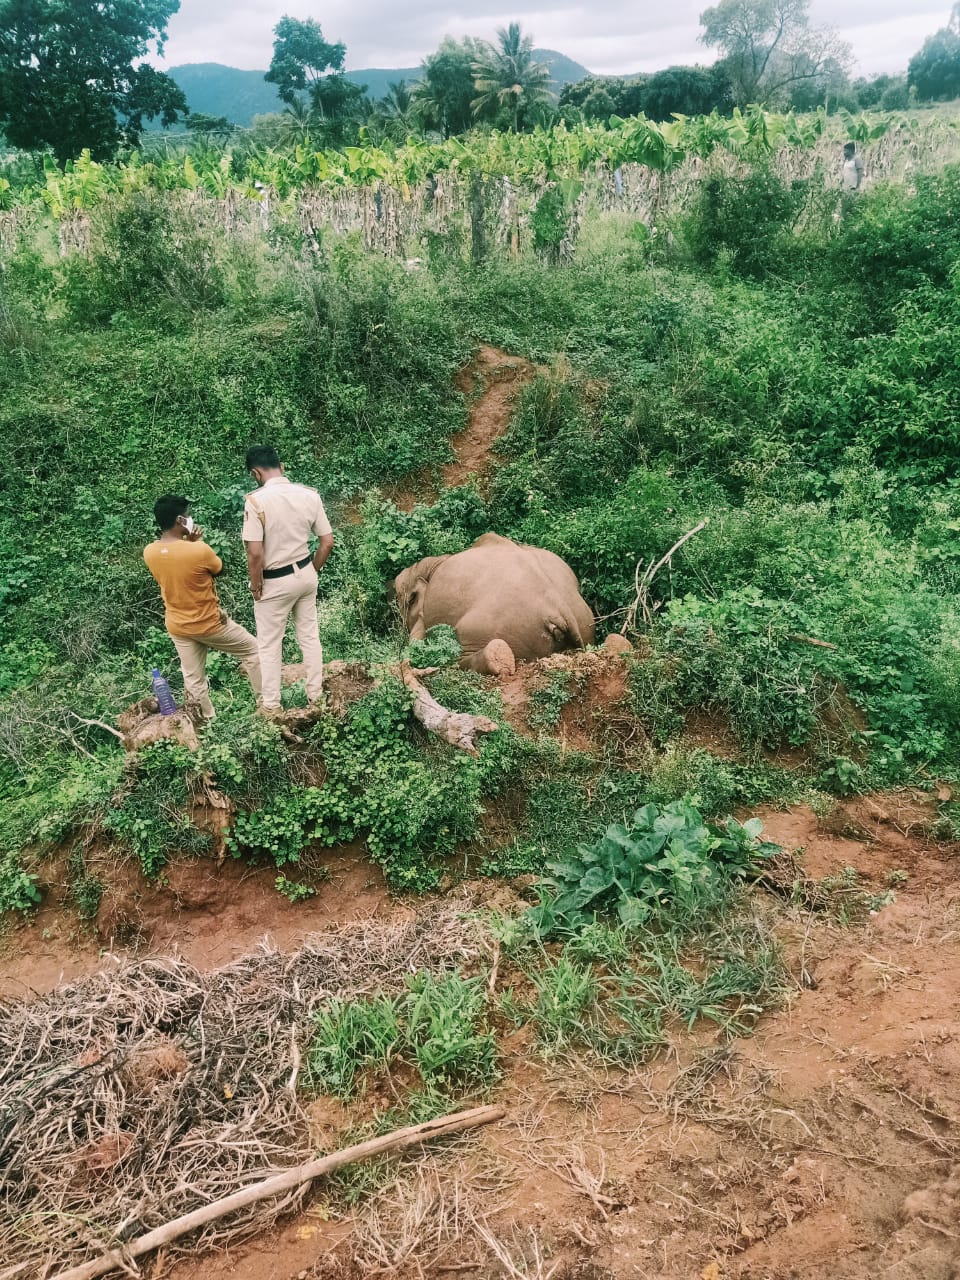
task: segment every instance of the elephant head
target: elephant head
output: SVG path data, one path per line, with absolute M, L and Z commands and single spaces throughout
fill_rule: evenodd
M 396 576 L 392 584 L 393 596 L 412 639 L 422 639 L 426 632 L 423 616 L 423 609 L 426 590 L 430 578 L 437 568 L 451 557 L 445 555 L 424 558 L 406 569 Z

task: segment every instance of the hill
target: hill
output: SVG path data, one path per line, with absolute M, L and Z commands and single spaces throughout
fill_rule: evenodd
M 264 72 L 260 70 L 244 70 L 216 63 L 182 64 L 172 68 L 168 72 L 184 92 L 191 111 L 224 117 L 241 126 L 249 126 L 255 116 L 282 110 L 283 106 L 275 87 L 264 80 Z M 350 81 L 366 86 L 369 97 L 373 100 L 385 97 L 390 83 L 404 80 L 410 83 L 420 78 L 421 67 L 390 68 L 372 68 L 349 71 L 345 74 Z M 536 57 L 550 67 L 557 90 L 590 74 L 582 65 L 562 54 L 551 50 L 536 50 Z

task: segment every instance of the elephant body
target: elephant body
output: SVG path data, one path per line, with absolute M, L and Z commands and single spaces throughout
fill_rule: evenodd
M 568 565 L 553 553 L 490 533 L 482 535 L 465 551 L 451 555 L 425 558 L 399 574 L 393 584 L 401 612 L 412 638 L 419 639 L 434 625 L 447 624 L 455 629 L 462 649 L 461 666 L 496 675 L 514 670 L 514 659 L 534 659 L 594 642 L 594 617 L 580 594 L 578 580 Z

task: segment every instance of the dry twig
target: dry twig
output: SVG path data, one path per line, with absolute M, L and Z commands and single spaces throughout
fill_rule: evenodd
M 403 991 L 405 975 L 419 966 L 437 972 L 478 961 L 485 947 L 450 906 L 437 906 L 404 923 L 370 919 L 314 936 L 295 954 L 266 949 L 207 975 L 178 958 L 150 959 L 118 967 L 31 1001 L 0 1003 L 0 1184 L 4 1189 L 4 1212 L 0 1219 L 0 1251 L 11 1280 L 48 1274 L 135 1239 L 203 1204 L 220 1199 L 248 1183 L 282 1173 L 313 1158 L 309 1121 L 291 1084 L 314 1017 L 326 1000 Z M 257 1234 L 303 1201 L 304 1188 L 297 1185 L 272 1200 L 241 1208 L 227 1220 L 206 1224 L 190 1244 L 196 1250 Z

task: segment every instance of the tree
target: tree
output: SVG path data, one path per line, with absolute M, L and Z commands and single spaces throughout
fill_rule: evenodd
M 822 105 L 831 110 L 842 107 L 855 110 L 857 106 L 847 68 L 833 59 L 827 59 L 814 76 L 794 81 L 783 90 L 784 104 L 794 110 L 804 112 L 815 111 Z
M 475 92 L 473 67 L 482 50 L 482 43 L 469 37 L 459 41 L 445 36 L 436 52 L 424 60 L 422 77 L 413 88 L 412 97 L 418 115 L 424 127 L 439 132 L 445 137 L 469 130 L 473 120 L 472 103 Z
M 705 45 L 719 49 L 725 60 L 738 101 L 742 104 L 750 102 L 767 103 L 783 95 L 786 90 L 805 81 L 814 81 L 833 65 L 847 68 L 851 56 L 849 47 L 831 28 L 810 26 L 808 14 L 809 0 L 722 0 L 699 15 L 703 29 L 701 40 Z
M 911 58 L 908 68 L 908 85 L 915 89 L 918 99 L 926 101 L 946 100 L 960 95 L 960 2 L 954 6 L 948 25 L 927 38 L 920 51 Z
M 719 62 L 710 67 L 692 66 L 673 66 L 653 74 L 647 79 L 641 98 L 641 108 L 650 119 L 660 122 L 670 120 L 674 114 L 693 115 L 708 114 L 715 109 L 722 114 L 728 114 L 734 106 L 734 89 L 726 62 Z
M 166 126 L 187 110 L 186 97 L 171 78 L 148 65 L 133 65 L 153 50 L 162 52 L 168 20 L 179 9 L 179 0 L 116 0 L 108 4 L 90 0 L 0 0 L 0 130 L 11 144 L 25 150 L 51 149 L 61 163 L 88 148 L 96 159 L 110 158 L 120 142 L 138 143 L 145 119 L 159 118 Z
M 188 131 L 207 134 L 233 131 L 234 127 L 225 116 L 215 116 L 204 113 L 191 113 L 187 119 L 186 126 Z
M 397 141 L 402 141 L 417 125 L 417 111 L 413 93 L 404 80 L 388 83 L 388 91 L 384 98 L 375 103 L 374 109 L 376 121 L 384 126 L 388 135 Z
M 277 86 L 280 98 L 291 107 L 297 100 L 297 91 L 307 91 L 316 130 L 329 145 L 340 146 L 354 132 L 359 121 L 366 89 L 344 78 L 343 67 L 346 49 L 344 43 L 329 43 L 324 38 L 320 24 L 311 18 L 303 21 L 284 16 L 274 29 L 275 40 L 271 65 L 264 78 Z
M 514 132 L 519 130 L 522 122 L 527 122 L 535 111 L 549 101 L 551 79 L 549 67 L 534 60 L 532 36 L 522 34 L 519 23 L 511 23 L 508 27 L 497 29 L 497 45 L 485 44 L 473 67 L 476 94 L 471 107 L 478 118 L 494 119 L 499 115 L 506 115 Z

